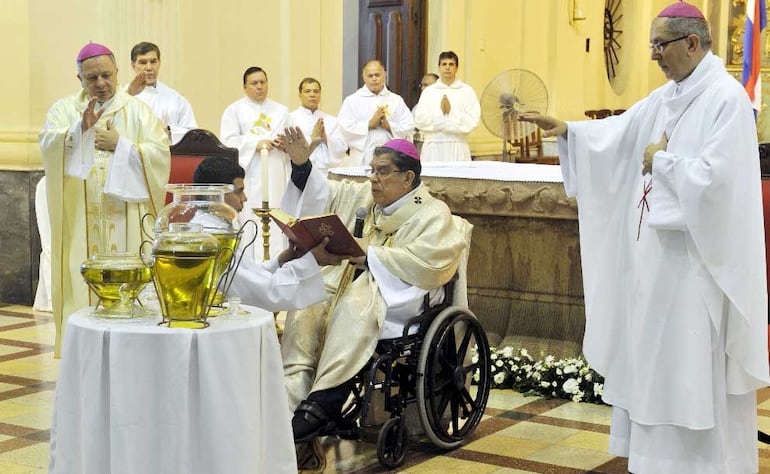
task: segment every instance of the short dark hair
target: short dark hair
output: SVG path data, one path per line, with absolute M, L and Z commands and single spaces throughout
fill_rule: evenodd
M 261 72 L 265 75 L 266 81 L 267 79 L 267 72 L 260 67 L 256 66 L 252 66 L 248 68 L 244 71 L 243 78 L 243 83 L 244 87 L 246 85 L 247 77 L 254 73 Z
M 460 67 L 459 66 L 459 59 L 456 53 L 452 51 L 444 51 L 439 54 L 438 62 L 439 66 L 443 58 L 444 59 L 453 59 L 455 62 L 456 66 Z
M 394 164 L 399 171 L 413 171 L 415 177 L 412 184 L 412 189 L 417 188 L 421 183 L 421 161 L 385 146 L 377 146 L 374 151 L 374 156 L 385 155 L 389 155 Z
M 132 64 L 136 61 L 137 56 L 146 54 L 152 51 L 155 51 L 159 60 L 160 60 L 161 55 L 159 47 L 155 44 L 150 42 L 140 42 L 133 47 L 130 54 Z
M 312 77 L 304 77 L 300 82 L 298 87 L 298 91 L 301 93 L 304 85 L 307 84 L 317 83 L 319 86 L 319 90 L 321 87 L 320 81 Z
M 215 156 L 206 158 L 199 164 L 194 173 L 193 182 L 197 184 L 232 184 L 236 178 L 245 178 L 245 171 L 239 164 L 235 163 L 229 159 Z

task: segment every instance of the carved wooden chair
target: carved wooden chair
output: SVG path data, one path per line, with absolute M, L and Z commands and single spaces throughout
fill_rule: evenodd
M 542 136 L 540 128 L 537 128 L 529 134 L 522 135 L 522 131 L 518 128 L 526 126 L 517 120 L 511 123 L 512 130 L 509 136 L 514 137 L 520 137 L 509 141 L 511 147 L 514 154 L 514 158 L 516 162 L 525 163 L 532 163 L 537 162 L 543 159 Z
M 179 184 L 192 183 L 194 173 L 200 162 L 209 157 L 216 156 L 226 158 L 238 164 L 238 149 L 224 146 L 212 132 L 204 129 L 192 129 L 187 132 L 179 142 L 170 147 L 171 157 L 171 168 L 168 184 Z M 171 203 L 172 195 L 167 192 L 166 204 Z

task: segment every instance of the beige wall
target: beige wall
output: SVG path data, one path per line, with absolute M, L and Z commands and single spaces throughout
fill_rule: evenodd
M 124 84 L 132 78 L 129 54 L 132 45 L 143 40 L 157 42 L 163 51 L 161 79 L 184 94 L 192 103 L 200 126 L 218 132 L 221 112 L 231 102 L 242 96 L 241 72 L 250 65 L 260 65 L 269 72 L 270 97 L 293 108 L 298 105 L 296 85 L 302 76 L 316 76 L 324 86 L 323 109 L 336 114 L 343 98 L 343 9 L 354 7 L 358 0 L 225 0 L 218 2 L 195 0 L 59 0 L 4 0 L 0 6 L 0 41 L 13 47 L 3 48 L 4 86 L 0 91 L 0 169 L 41 169 L 37 138 L 47 110 L 56 99 L 78 91 L 74 59 L 79 48 L 90 40 L 104 43 L 114 49 L 120 66 L 119 79 Z M 576 0 L 586 19 L 570 26 L 568 15 L 570 0 L 429 0 L 428 63 L 432 68 L 440 51 L 454 49 L 460 58 L 459 76 L 481 95 L 488 82 L 500 72 L 512 68 L 530 69 L 543 80 L 549 92 L 549 113 L 565 119 L 582 119 L 585 109 L 628 107 L 666 79 L 649 59 L 648 42 L 650 20 L 669 0 L 625 0 L 623 66 L 616 89 L 611 88 L 604 73 L 603 30 L 603 0 Z M 482 124 L 471 136 L 473 153 L 499 152 L 499 139 L 488 133 Z M 690 0 L 709 13 L 718 0 Z M 727 27 L 718 10 L 717 31 Z M 585 52 L 585 40 L 590 39 L 590 52 Z
M 37 137 L 48 109 L 56 99 L 75 93 L 79 89 L 74 60 L 79 48 L 89 41 L 101 42 L 112 48 L 119 63 L 119 81 L 125 84 L 134 76 L 130 66 L 130 49 L 137 42 L 146 40 L 159 44 L 162 54 L 161 80 L 177 89 L 191 101 L 200 126 L 218 133 L 221 113 L 227 105 L 242 96 L 242 73 L 250 65 L 260 65 L 269 73 L 270 97 L 291 107 L 298 106 L 296 83 L 304 76 L 316 76 L 324 85 L 324 105 L 335 113 L 341 102 L 341 88 L 333 86 L 342 82 L 342 0 L 259 0 L 227 0 L 220 2 L 181 0 L 63 0 L 56 2 L 45 0 L 4 0 L 0 5 L 0 39 L 3 43 L 4 86 L 0 92 L 0 169 L 41 169 Z

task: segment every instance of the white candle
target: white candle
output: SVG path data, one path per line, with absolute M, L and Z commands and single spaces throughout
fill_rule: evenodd
M 260 151 L 261 165 L 261 176 L 262 198 L 262 203 L 269 203 L 269 175 L 268 156 L 268 152 L 267 147 L 263 146 Z

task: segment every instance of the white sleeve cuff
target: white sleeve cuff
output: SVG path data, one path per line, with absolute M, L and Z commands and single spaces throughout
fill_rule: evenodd
M 129 140 L 121 136 L 118 141 L 114 154 L 111 159 L 106 178 L 104 189 L 105 193 L 127 202 L 141 202 L 149 199 L 149 194 L 145 180 L 143 167 L 137 150 Z
M 78 119 L 70 128 L 65 138 L 64 167 L 64 174 L 68 176 L 77 177 L 83 179 L 87 179 L 94 162 L 95 136 L 95 131 L 93 127 L 83 133 L 81 127 L 82 119 Z

